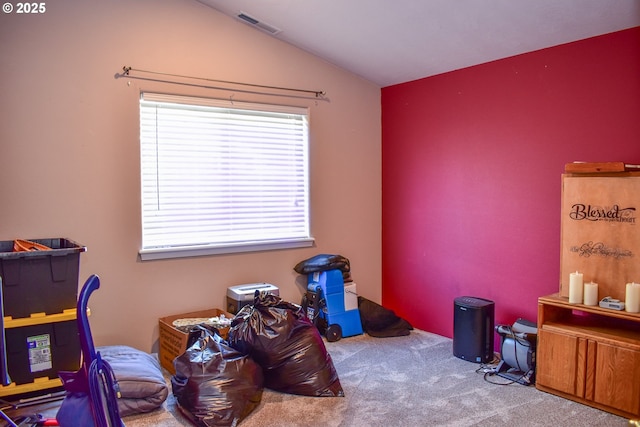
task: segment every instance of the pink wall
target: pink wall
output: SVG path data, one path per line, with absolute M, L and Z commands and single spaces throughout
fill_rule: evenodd
M 560 178 L 565 164 L 574 161 L 622 161 L 640 163 L 640 27 L 563 45 L 382 89 L 383 277 L 382 303 L 421 329 L 451 337 L 453 329 L 453 299 L 465 295 L 487 298 L 496 302 L 496 323 L 511 323 L 519 317 L 537 320 L 537 297 L 559 290 L 560 216 Z

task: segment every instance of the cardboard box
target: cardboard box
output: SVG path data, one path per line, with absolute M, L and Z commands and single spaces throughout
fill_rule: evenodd
M 353 310 L 358 308 L 358 301 L 357 286 L 355 282 L 349 282 L 345 284 L 344 289 L 345 293 L 344 297 L 345 301 L 345 311 Z
M 191 318 L 207 318 L 218 317 L 222 314 L 229 319 L 233 319 L 234 315 L 219 309 L 210 309 L 162 317 L 159 320 L 159 358 L 161 366 L 172 374 L 175 374 L 175 369 L 173 365 L 173 360 L 186 351 L 188 338 L 189 334 L 178 329 L 173 326 L 173 322 L 178 319 Z M 229 327 L 219 329 L 220 336 L 225 339 L 228 337 Z

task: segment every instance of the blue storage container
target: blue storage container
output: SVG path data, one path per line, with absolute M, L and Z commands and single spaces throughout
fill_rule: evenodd
M 315 315 L 324 319 L 327 322 L 325 335 L 329 341 L 336 341 L 343 337 L 347 337 L 362 334 L 363 330 L 359 311 L 357 308 L 346 310 L 345 299 L 345 289 L 343 276 L 341 271 L 336 269 L 326 271 L 316 272 L 307 275 L 307 294 L 312 293 L 307 298 L 314 301 L 320 301 L 324 300 L 324 305 Z

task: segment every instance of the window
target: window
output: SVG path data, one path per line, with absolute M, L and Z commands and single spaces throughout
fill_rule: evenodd
M 140 102 L 140 118 L 142 221 L 142 246 L 140 253 L 142 260 L 307 246 L 312 246 L 309 221 L 308 168 L 308 112 L 307 108 L 243 103 L 210 99 L 143 93 Z

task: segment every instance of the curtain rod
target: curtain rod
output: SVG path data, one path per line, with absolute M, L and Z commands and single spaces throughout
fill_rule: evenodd
M 131 75 L 131 72 L 136 72 L 161 76 L 176 78 L 190 79 L 217 83 L 237 85 L 265 89 L 269 89 L 286 91 L 312 94 L 317 99 L 325 99 L 326 92 L 324 91 L 309 90 L 283 87 L 254 84 L 221 80 L 206 78 L 187 76 L 175 74 L 152 71 L 136 69 L 129 66 L 123 66 L 121 77 L 125 76 L 135 78 L 146 79 L 143 77 L 135 76 Z M 164 80 L 164 82 L 185 85 L 217 89 L 223 89 L 230 90 L 227 88 L 219 88 L 210 86 L 198 85 L 176 81 Z M 277 95 L 279 94 L 263 93 L 267 95 Z M 153 80 L 157 82 L 162 80 Z

